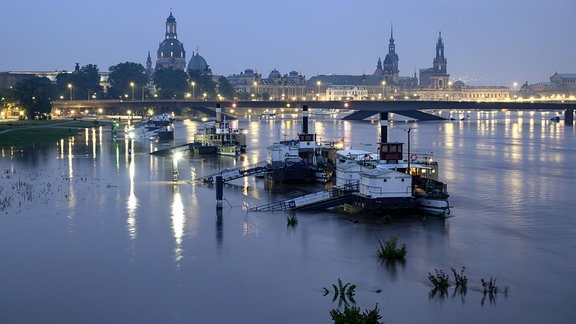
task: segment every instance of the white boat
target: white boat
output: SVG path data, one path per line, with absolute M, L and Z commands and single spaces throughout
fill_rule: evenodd
M 396 159 L 402 156 L 402 143 L 386 143 L 385 146 L 393 147 L 393 158 L 381 158 L 378 154 L 363 150 L 340 150 L 336 152 L 336 186 L 359 183 L 360 189 L 360 196 L 364 198 L 363 207 L 367 209 L 384 208 L 390 207 L 397 208 L 404 206 L 409 209 L 413 207 L 436 214 L 444 214 L 449 213 L 450 209 L 446 184 L 438 180 L 438 163 L 432 159 L 431 154 L 411 154 L 405 159 Z M 399 181 L 397 187 L 392 184 Z M 407 200 L 411 200 L 411 204 L 407 204 Z
M 174 139 L 174 118 L 171 114 L 164 113 L 164 114 L 153 116 L 145 120 L 143 120 L 128 128 L 127 133 L 128 136 L 133 139 L 165 140 L 170 140 Z
M 417 208 L 434 214 L 443 215 L 450 213 L 450 205 L 448 201 L 449 194 L 447 192 L 446 184 L 430 178 L 414 178 L 416 183 L 414 187 L 414 195 Z

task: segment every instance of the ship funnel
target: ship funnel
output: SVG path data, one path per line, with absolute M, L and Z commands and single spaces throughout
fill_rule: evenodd
M 388 142 L 387 137 L 388 116 L 388 112 L 381 112 L 380 115 L 380 143 L 386 143 Z
M 308 134 L 308 107 L 307 105 L 303 105 L 302 114 L 302 133 L 304 134 Z
M 221 108 L 220 103 L 217 103 L 216 106 L 216 122 L 219 123 L 222 121 L 221 110 Z

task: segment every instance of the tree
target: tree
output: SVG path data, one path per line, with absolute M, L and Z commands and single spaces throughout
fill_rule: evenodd
M 134 93 L 134 98 L 141 98 L 143 89 L 147 83 L 148 79 L 143 65 L 138 63 L 130 62 L 126 62 L 115 65 L 109 68 L 110 73 L 108 79 L 110 86 L 107 92 L 109 98 L 115 99 L 119 98 L 132 99 Z
M 231 100 L 234 99 L 234 94 L 235 96 L 234 90 L 231 84 L 227 78 L 223 76 L 219 77 L 218 82 L 219 86 L 218 87 L 220 95 L 226 98 Z
M 14 88 L 16 97 L 23 108 L 24 108 L 26 116 L 30 119 L 34 119 L 35 117 L 42 118 L 48 116 L 51 111 L 51 102 L 53 98 L 57 93 L 57 89 L 47 77 L 32 77 L 23 80 L 17 83 Z
M 0 88 L 0 111 L 4 112 L 6 117 L 11 117 L 15 111 L 15 108 L 17 108 L 17 100 L 15 90 L 12 88 L 5 88 L 7 89 Z
M 216 96 L 216 85 L 213 80 L 211 75 L 202 73 L 201 71 L 195 70 L 190 70 L 189 72 L 190 82 L 195 82 L 195 92 L 196 98 L 214 99 Z M 203 95 L 206 94 L 206 96 Z
M 167 99 L 184 98 L 184 95 L 188 90 L 190 86 L 188 82 L 186 73 L 182 70 L 175 70 L 171 68 L 157 70 L 154 74 L 154 82 L 158 91 L 160 98 Z
M 61 72 L 56 77 L 56 85 L 61 99 L 71 99 L 84 100 L 92 98 L 94 95 L 98 98 L 103 98 L 103 90 L 100 84 L 99 70 L 97 65 L 90 64 L 79 68 L 77 67 L 74 72 Z

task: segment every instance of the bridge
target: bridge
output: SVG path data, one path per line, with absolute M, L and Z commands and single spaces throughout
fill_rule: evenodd
M 417 118 L 421 110 L 499 110 L 522 111 L 563 111 L 566 124 L 572 125 L 574 121 L 574 109 L 576 105 L 576 101 L 572 100 L 560 101 L 521 100 L 507 101 L 454 101 L 408 100 L 373 100 L 351 101 L 298 100 L 288 101 L 210 101 L 188 100 L 60 100 L 52 102 L 52 111 L 54 115 L 67 114 L 71 111 L 78 113 L 82 112 L 125 115 L 130 110 L 132 114 L 145 115 L 146 109 L 153 109 L 155 113 L 168 112 L 187 108 L 200 110 L 220 104 L 223 111 L 229 113 L 233 110 L 258 109 L 273 109 L 300 108 L 306 105 L 313 109 L 338 109 L 352 112 L 346 119 L 362 119 L 381 112 L 390 112 Z M 422 114 L 419 118 L 425 118 Z

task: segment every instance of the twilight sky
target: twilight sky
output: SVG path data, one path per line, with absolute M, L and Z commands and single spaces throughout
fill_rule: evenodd
M 496 85 L 511 86 L 515 82 L 546 82 L 553 73 L 576 73 L 576 38 L 573 20 L 576 10 L 576 0 L 361 0 L 353 1 L 329 0 L 208 0 L 204 1 L 186 0 L 153 1 L 127 0 L 74 1 L 70 0 L 19 0 L 4 2 L 0 7 L 0 71 L 39 71 L 72 70 L 76 62 L 82 66 L 95 63 L 101 71 L 107 71 L 110 66 L 126 62 L 136 62 L 144 65 L 149 50 L 155 65 L 157 47 L 164 37 L 166 19 L 171 11 L 176 19 L 178 38 L 184 44 L 187 62 L 197 47 L 216 75 L 238 74 L 248 68 L 254 69 L 265 77 L 275 68 L 283 74 L 293 71 L 301 72 L 308 78 L 320 74 L 373 74 L 379 57 L 383 59 L 387 53 L 391 23 L 394 28 L 394 35 L 401 77 L 412 75 L 420 69 L 431 67 L 439 30 L 442 34 L 451 81 L 461 80 L 470 85 Z

